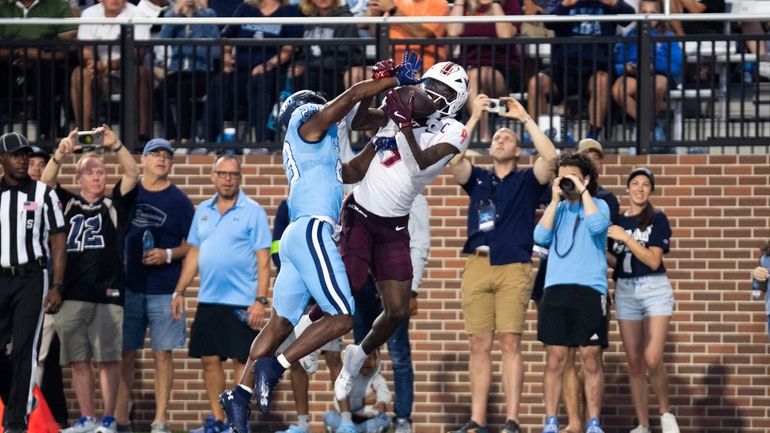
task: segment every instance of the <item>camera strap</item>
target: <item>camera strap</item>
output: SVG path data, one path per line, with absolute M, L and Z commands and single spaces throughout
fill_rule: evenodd
M 554 233 L 554 252 L 558 257 L 563 258 L 571 251 L 574 246 L 576 232 L 579 226 L 580 218 L 580 212 L 582 209 L 582 203 L 581 203 L 576 216 L 573 224 L 572 237 L 571 241 L 568 248 L 566 252 L 560 253 L 558 246 L 559 246 L 558 239 L 558 224 L 555 228 Z M 561 218 L 559 222 L 562 222 Z

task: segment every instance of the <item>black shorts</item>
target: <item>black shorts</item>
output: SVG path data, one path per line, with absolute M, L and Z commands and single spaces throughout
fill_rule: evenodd
M 596 71 L 592 68 L 578 68 L 561 65 L 553 65 L 542 71 L 542 72 L 550 77 L 552 82 L 556 89 L 548 98 L 554 105 L 560 105 L 566 97 L 573 95 L 580 94 L 586 97 L 590 94 L 589 88 L 590 78 L 597 72 L 607 72 L 597 65 Z
M 546 288 L 539 306 L 538 315 L 538 340 L 547 345 L 572 347 L 595 346 L 608 347 L 608 314 L 606 296 L 587 286 L 575 285 L 554 285 Z
M 211 304 L 199 303 L 190 332 L 189 351 L 189 356 L 195 358 L 206 356 L 218 356 L 223 360 L 230 358 L 242 363 L 247 361 L 252 342 L 258 333 L 240 321 L 234 312 L 236 310 L 245 310 L 245 307 L 219 304 Z

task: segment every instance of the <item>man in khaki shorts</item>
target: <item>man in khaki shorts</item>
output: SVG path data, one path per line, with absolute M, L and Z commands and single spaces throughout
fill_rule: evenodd
M 104 125 L 94 130 L 96 142 L 101 135 L 103 151 L 114 153 L 121 166 L 122 177 L 114 186 L 111 194 L 106 196 L 107 167 L 99 153 L 89 152 L 79 157 L 75 165 L 75 180 L 80 189 L 75 193 L 58 186 L 57 191 L 64 210 L 64 218 L 68 228 L 66 247 L 67 265 L 62 292 L 63 304 L 53 324 L 61 342 L 60 361 L 62 366 L 71 366 L 72 382 L 81 415 L 71 427 L 63 429 L 61 433 L 116 433 L 116 424 L 114 416 L 118 381 L 118 364 L 122 356 L 122 334 L 124 287 L 122 249 L 125 225 L 129 221 L 136 195 L 136 184 L 139 170 L 134 158 L 110 128 Z M 83 150 L 74 129 L 67 137 L 61 140 L 53 156 L 46 165 L 41 180 L 52 187 L 56 186 L 59 170 L 63 162 L 70 160 L 69 154 Z M 94 375 L 92 369 L 92 360 L 98 365 L 104 412 L 100 420 L 96 418 Z
M 552 177 L 553 161 L 557 158 L 554 145 L 529 116 L 518 102 L 510 98 L 500 98 L 508 105 L 508 111 L 500 116 L 519 120 L 529 133 L 540 156 L 531 168 L 519 169 L 517 163 L 521 153 L 519 136 L 511 129 L 501 128 L 494 134 L 489 150 L 493 163 L 491 170 L 472 165 L 467 159 L 456 157 L 449 165 L 455 180 L 469 194 L 468 223 L 468 238 L 462 251 L 469 255 L 463 274 L 461 288 L 466 331 L 469 336 L 471 392 L 472 409 L 470 421 L 453 433 L 487 433 L 486 418 L 487 398 L 491 381 L 491 347 L 496 333 L 502 350 L 503 369 L 502 380 L 506 397 L 506 421 L 500 433 L 520 433 L 518 411 L 524 372 L 521 350 L 521 334 L 531 291 L 531 257 L 533 242 L 534 215 L 541 197 Z M 487 106 L 489 98 L 480 94 L 473 104 L 473 111 L 467 127 L 470 136 L 481 113 Z

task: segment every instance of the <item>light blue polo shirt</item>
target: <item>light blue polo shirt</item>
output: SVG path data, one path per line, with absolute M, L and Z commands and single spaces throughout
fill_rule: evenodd
M 200 273 L 201 286 L 198 297 L 198 302 L 243 306 L 251 305 L 255 301 L 257 286 L 257 250 L 270 248 L 271 238 L 268 221 L 265 210 L 241 190 L 234 206 L 221 215 L 216 205 L 217 195 L 204 201 L 196 209 L 187 242 L 199 248 L 198 264 Z

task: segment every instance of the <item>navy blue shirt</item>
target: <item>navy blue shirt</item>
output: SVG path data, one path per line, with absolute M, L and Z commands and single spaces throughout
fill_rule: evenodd
M 223 38 L 267 39 L 278 38 L 303 38 L 303 27 L 299 25 L 263 24 L 250 23 L 251 24 L 229 25 L 223 30 Z M 236 51 L 235 58 L 238 69 L 250 69 L 265 62 L 275 55 L 280 49 L 279 45 L 268 45 L 264 46 L 239 46 Z M 236 9 L 232 17 L 265 17 L 259 9 L 246 3 L 241 3 Z M 275 18 L 288 17 L 300 17 L 301 13 L 296 6 L 289 5 L 278 8 L 273 14 L 266 16 Z
M 671 232 L 669 221 L 664 213 L 657 211 L 648 227 L 643 232 L 639 228 L 639 217 L 620 215 L 616 224 L 623 227 L 627 233 L 643 246 L 647 248 L 654 246 L 662 249 L 664 254 L 669 252 Z M 612 278 L 629 278 L 655 274 L 664 274 L 666 270 L 662 262 L 657 270 L 653 270 L 636 258 L 622 241 L 614 240 L 610 251 L 617 259 Z
M 177 186 L 172 185 L 160 191 L 152 192 L 145 189 L 138 182 L 135 210 L 126 234 L 125 249 L 126 288 L 131 291 L 152 294 L 168 294 L 173 292 L 181 271 L 181 260 L 172 260 L 171 264 L 153 265 L 149 266 L 142 264 L 142 239 L 145 229 L 149 229 L 153 236 L 155 248 L 167 249 L 179 246 L 188 234 L 194 211 L 192 202 Z
M 547 186 L 539 183 L 531 167 L 520 171 L 514 170 L 502 179 L 498 178 L 491 170 L 473 166 L 469 180 L 462 187 L 470 197 L 468 212 L 467 240 L 463 249 L 463 253 L 470 253 L 477 248 L 485 245 L 490 248 L 490 264 L 501 265 L 513 263 L 529 263 L 531 259 L 535 211 L 538 207 L 542 195 Z M 489 200 L 494 203 L 496 211 L 494 229 L 485 232 L 479 229 L 479 205 Z

